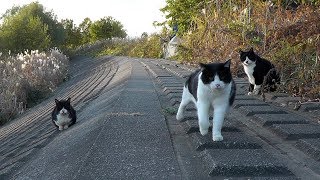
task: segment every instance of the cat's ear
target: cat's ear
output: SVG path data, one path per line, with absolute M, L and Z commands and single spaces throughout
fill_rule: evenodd
M 224 64 L 225 69 L 226 68 L 230 68 L 231 63 L 231 59 L 227 60 Z
M 55 99 L 55 103 L 58 104 L 60 103 L 59 100 Z
M 253 49 L 253 47 L 251 47 L 249 51 L 250 52 L 254 52 Z
M 239 53 L 240 54 L 244 53 L 243 52 L 240 48 Z
M 207 66 L 207 65 L 203 63 L 199 63 L 199 64 L 201 68 L 201 69 L 205 69 Z
M 70 96 L 67 100 L 67 101 L 69 104 L 71 100 Z

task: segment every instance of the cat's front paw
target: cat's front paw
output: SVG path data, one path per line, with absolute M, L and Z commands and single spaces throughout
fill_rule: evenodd
M 259 94 L 259 90 L 254 90 L 252 93 L 252 95 L 258 95 Z
M 64 129 L 63 126 L 59 126 L 59 131 L 62 131 Z
M 206 135 L 208 133 L 208 129 L 204 129 L 200 128 L 200 132 L 202 136 Z
M 251 96 L 255 96 L 259 94 L 259 91 L 254 90 L 253 92 L 248 92 L 248 95 Z
M 69 128 L 68 127 L 70 126 L 66 125 L 62 128 L 65 130 Z
M 182 121 L 184 118 L 183 114 L 181 113 L 177 113 L 176 118 L 178 121 Z
M 213 135 L 213 141 L 222 141 L 223 140 L 223 136 L 221 135 Z

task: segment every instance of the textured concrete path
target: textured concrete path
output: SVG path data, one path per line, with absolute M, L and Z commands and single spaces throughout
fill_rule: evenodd
M 308 117 L 308 113 L 315 114 L 320 108 L 316 105 L 311 108 L 310 112 L 294 112 L 271 103 L 264 102 L 258 97 L 245 96 L 247 83 L 244 79 L 236 79 L 238 89 L 234 107 L 226 119 L 223 129 L 224 142 L 212 142 L 210 135 L 202 137 L 199 132 L 195 108 L 191 105 L 187 108 L 187 119 L 183 122 L 177 122 L 174 117 L 181 98 L 182 86 L 186 76 L 194 69 L 171 61 L 150 59 L 137 59 L 122 57 L 103 57 L 98 59 L 84 58 L 75 59 L 71 64 L 71 78 L 54 92 L 53 96 L 28 112 L 0 129 L 0 179 L 186 179 L 320 179 L 320 125 Z M 76 124 L 67 130 L 60 132 L 55 129 L 50 120 L 50 113 L 54 104 L 54 98 L 65 98 L 70 96 L 74 106 L 78 113 L 78 120 Z M 268 94 L 269 100 L 275 101 L 286 96 Z

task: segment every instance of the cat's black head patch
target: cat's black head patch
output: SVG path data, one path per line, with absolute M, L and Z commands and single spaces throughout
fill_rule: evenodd
M 252 61 L 254 61 L 252 62 L 256 61 L 256 55 L 253 50 L 253 48 L 252 48 L 248 51 L 244 51 L 240 50 L 240 59 L 243 64 L 247 59 L 247 58 Z
M 216 63 L 204 64 L 200 63 L 202 73 L 201 78 L 202 82 L 205 84 L 209 84 L 213 81 L 215 80 L 215 76 L 218 75 L 219 79 L 225 83 L 225 84 L 230 83 L 232 79 L 232 75 L 230 71 L 230 66 L 231 60 L 229 60 L 224 63 Z
M 58 112 L 62 109 L 64 108 L 65 109 L 69 111 L 71 110 L 71 103 L 70 105 L 71 98 L 66 99 L 68 100 L 60 100 L 60 101 L 56 99 L 55 100 L 56 105 Z

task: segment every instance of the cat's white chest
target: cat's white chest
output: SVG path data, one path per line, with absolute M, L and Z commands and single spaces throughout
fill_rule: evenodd
M 61 114 L 57 115 L 57 121 L 55 121 L 56 125 L 59 126 L 63 126 L 69 124 L 70 124 L 71 120 L 68 115 L 59 115 Z
M 248 65 L 244 65 L 244 70 L 246 74 L 248 77 L 250 84 L 255 84 L 255 79 L 253 75 L 254 69 L 256 65 L 257 64 L 252 64 Z

